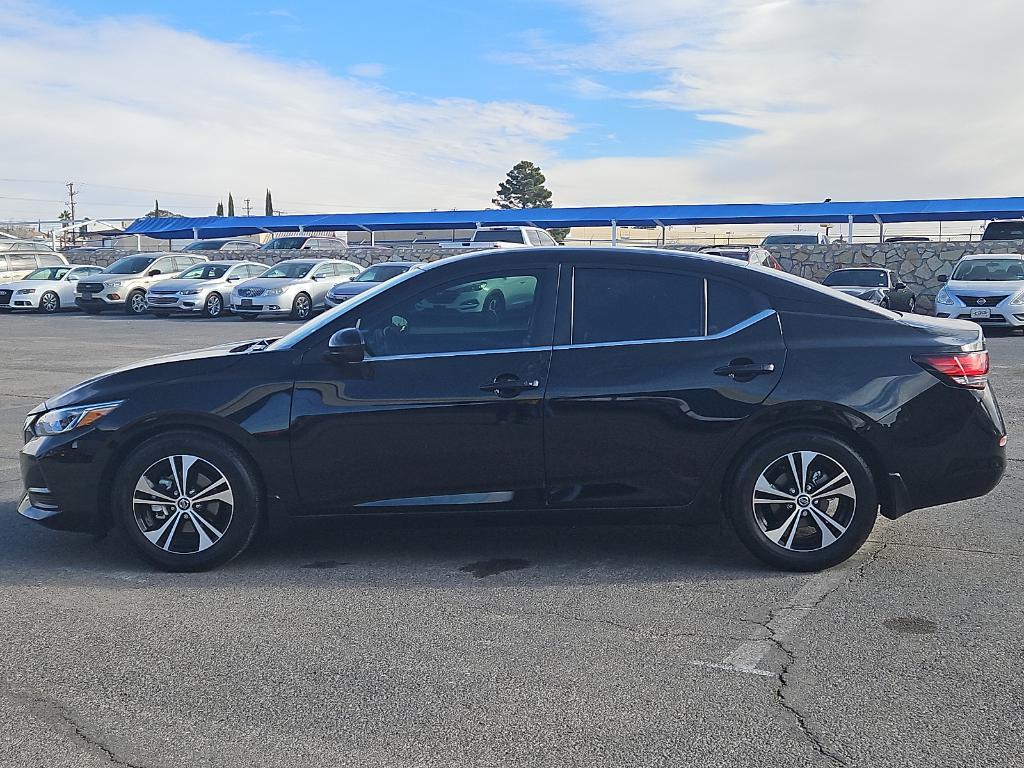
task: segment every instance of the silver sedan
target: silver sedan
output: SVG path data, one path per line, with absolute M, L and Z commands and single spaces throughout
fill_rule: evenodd
M 261 274 L 267 270 L 267 266 L 254 262 L 226 261 L 212 261 L 195 265 L 171 279 L 158 282 L 148 288 L 146 295 L 146 306 L 149 312 L 160 317 L 167 317 L 174 313 L 200 313 L 206 317 L 220 317 L 226 312 L 228 300 L 233 286 L 243 281 Z
M 230 307 L 233 313 L 246 319 L 254 319 L 262 315 L 288 316 L 293 319 L 307 320 L 318 310 L 325 308 L 325 299 L 328 292 L 333 286 L 349 280 L 363 270 L 361 266 L 348 261 L 324 259 L 292 259 L 279 263 L 258 277 L 236 285 L 231 294 Z

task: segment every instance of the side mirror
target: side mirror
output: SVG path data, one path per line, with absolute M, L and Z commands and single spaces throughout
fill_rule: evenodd
M 901 281 L 895 283 L 894 288 L 896 290 L 907 290 L 907 284 Z
M 332 335 L 329 341 L 326 355 L 329 359 L 339 362 L 347 363 L 362 362 L 365 357 L 365 344 L 362 332 L 355 328 L 345 328 Z
M 149 277 L 156 276 L 160 274 L 161 274 L 161 270 L 157 269 L 152 269 L 154 270 L 151 270 L 147 273 Z
M 940 274 L 937 276 L 937 280 L 941 283 L 945 283 L 949 280 L 948 275 L 944 274 Z

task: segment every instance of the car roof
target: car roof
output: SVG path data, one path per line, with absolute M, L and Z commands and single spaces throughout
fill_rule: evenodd
M 858 267 L 841 267 L 832 270 L 832 273 L 851 271 L 892 271 L 885 267 L 863 266 Z
M 959 261 L 976 260 L 985 260 L 998 258 L 1009 259 L 1024 259 L 1024 254 L 1014 253 L 977 253 L 975 254 L 968 254 L 962 257 Z

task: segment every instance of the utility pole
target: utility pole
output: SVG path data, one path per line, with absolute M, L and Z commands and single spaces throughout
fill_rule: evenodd
M 248 198 L 244 199 L 246 213 L 246 217 L 251 215 L 251 200 Z
M 71 221 L 72 228 L 70 231 L 72 244 L 76 243 L 76 231 L 74 227 L 76 223 L 75 205 L 75 197 L 77 193 L 74 187 L 74 182 L 68 182 L 66 185 L 68 192 L 70 205 Z

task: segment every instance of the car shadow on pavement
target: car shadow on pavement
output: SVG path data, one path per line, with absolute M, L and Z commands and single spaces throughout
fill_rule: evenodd
M 117 530 L 105 537 L 50 531 L 19 518 L 12 503 L 0 503 L 0 584 L 37 583 L 48 574 L 74 574 L 75 584 L 94 582 L 109 585 L 111 580 L 156 584 L 163 578 L 186 579 L 213 585 L 266 577 L 271 583 L 320 581 L 357 582 L 361 586 L 415 587 L 521 583 L 537 585 L 596 583 L 649 583 L 769 578 L 777 574 L 753 559 L 723 525 L 633 524 L 622 519 L 582 515 L 537 520 L 534 515 L 517 522 L 480 515 L 380 516 L 297 520 L 261 536 L 243 555 L 218 570 L 203 574 L 165 575 L 138 559 Z

